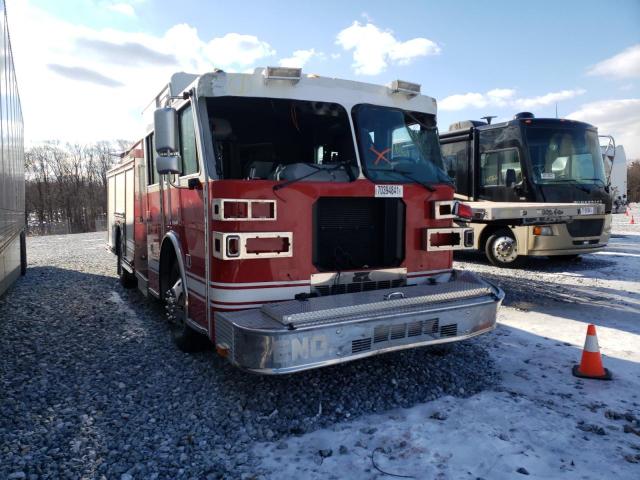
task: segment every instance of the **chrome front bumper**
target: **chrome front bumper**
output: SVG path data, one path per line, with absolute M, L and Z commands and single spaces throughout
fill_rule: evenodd
M 257 309 L 232 312 L 215 312 L 215 341 L 217 351 L 238 367 L 261 374 L 283 374 L 325 366 L 401 349 L 462 340 L 490 331 L 495 328 L 497 309 L 504 297 L 504 291 L 469 272 L 455 271 L 440 277 L 432 283 L 364 292 L 320 297 L 269 304 Z

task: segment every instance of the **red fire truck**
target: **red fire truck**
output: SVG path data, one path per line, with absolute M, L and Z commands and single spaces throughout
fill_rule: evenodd
M 177 73 L 155 99 L 154 121 L 146 136 L 123 156 L 123 161 L 109 173 L 109 246 L 116 255 L 121 282 L 165 302 L 177 346 L 188 352 L 204 334 L 213 342 L 218 353 L 237 366 L 255 372 L 273 374 L 286 373 L 338 363 L 390 351 L 465 339 L 493 330 L 504 292 L 470 272 L 452 270 L 452 250 L 473 247 L 473 230 L 461 222 L 471 217 L 471 209 L 453 200 L 453 187 L 443 168 L 436 126 L 436 100 L 420 94 L 420 85 L 399 81 L 383 86 L 303 74 L 301 69 L 268 67 L 247 75 L 217 71 L 200 75 Z

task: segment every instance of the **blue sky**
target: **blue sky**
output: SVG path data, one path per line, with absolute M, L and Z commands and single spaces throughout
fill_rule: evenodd
M 452 121 L 491 114 L 505 120 L 520 110 L 531 110 L 538 116 L 554 116 L 556 101 L 560 115 L 594 122 L 603 133 L 613 133 L 632 156 L 640 157 L 640 1 L 516 1 L 310 2 L 236 2 L 145 0 L 122 1 L 96 0 L 14 0 L 7 5 L 25 113 L 28 140 L 36 141 L 51 138 L 85 141 L 105 135 L 135 138 L 140 110 L 174 70 L 205 70 L 214 66 L 241 71 L 264 65 L 303 63 L 304 71 L 383 84 L 398 78 L 422 83 L 422 92 L 439 100 L 439 126 L 444 131 Z M 42 104 L 53 100 L 43 92 L 43 77 L 52 90 L 73 90 L 81 101 L 78 109 L 68 113 L 68 125 L 75 125 L 70 134 L 42 119 Z M 86 117 L 98 109 L 108 121 L 97 120 L 93 129 Z

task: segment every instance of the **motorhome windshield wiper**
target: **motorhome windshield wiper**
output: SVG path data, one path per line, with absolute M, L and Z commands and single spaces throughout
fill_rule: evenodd
M 330 168 L 321 168 L 320 166 L 313 164 L 306 164 L 309 166 L 315 169 L 315 170 L 303 176 L 288 180 L 273 186 L 273 191 L 276 191 L 286 187 L 292 184 L 312 176 L 316 174 L 321 171 L 328 172 L 332 172 L 337 170 L 343 167 L 349 177 L 350 181 L 354 181 L 356 177 L 350 167 L 350 162 L 342 161 L 343 162 L 338 162 Z
M 579 184 L 576 179 L 555 179 L 554 182 L 557 183 L 561 183 L 561 182 L 565 183 L 569 183 L 576 188 L 586 193 L 591 193 L 591 190 Z
M 424 188 L 430 192 L 436 191 L 435 187 L 414 177 L 408 172 L 400 170 L 390 169 L 372 168 L 368 168 L 367 171 L 387 172 L 392 173 L 396 173 L 401 175 L 415 183 L 417 183 L 424 187 Z
M 601 183 L 603 187 L 607 187 L 607 183 L 603 180 L 599 178 L 585 178 L 587 179 L 582 179 L 580 180 L 593 181 L 597 181 Z

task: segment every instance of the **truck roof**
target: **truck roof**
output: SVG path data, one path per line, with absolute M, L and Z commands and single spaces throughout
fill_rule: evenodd
M 356 81 L 321 76 L 313 74 L 305 74 L 300 71 L 300 76 L 294 79 L 272 78 L 266 75 L 268 68 L 256 68 L 253 73 L 229 73 L 219 70 L 198 75 L 181 72 L 172 75 L 170 83 L 165 87 L 150 105 L 160 106 L 170 96 L 180 96 L 183 92 L 195 88 L 197 97 L 215 97 L 226 96 L 278 98 L 339 103 L 349 110 L 354 105 L 362 103 L 392 107 L 436 115 L 437 109 L 435 98 L 419 94 L 420 85 L 410 84 L 418 88 L 418 94 L 409 93 L 405 90 L 397 91 L 390 85 L 386 86 Z
M 554 127 L 581 127 L 595 130 L 596 127 L 588 123 L 570 119 L 560 118 L 537 118 L 533 117 L 529 117 L 515 118 L 511 120 L 503 122 L 489 124 L 484 121 L 478 120 L 465 120 L 456 122 L 451 124 L 448 131 L 441 134 L 442 138 L 451 135 L 457 135 L 470 131 L 474 128 L 478 130 L 489 130 L 495 128 L 503 128 L 507 126 L 518 125 L 523 123 L 540 126 L 542 125 Z

